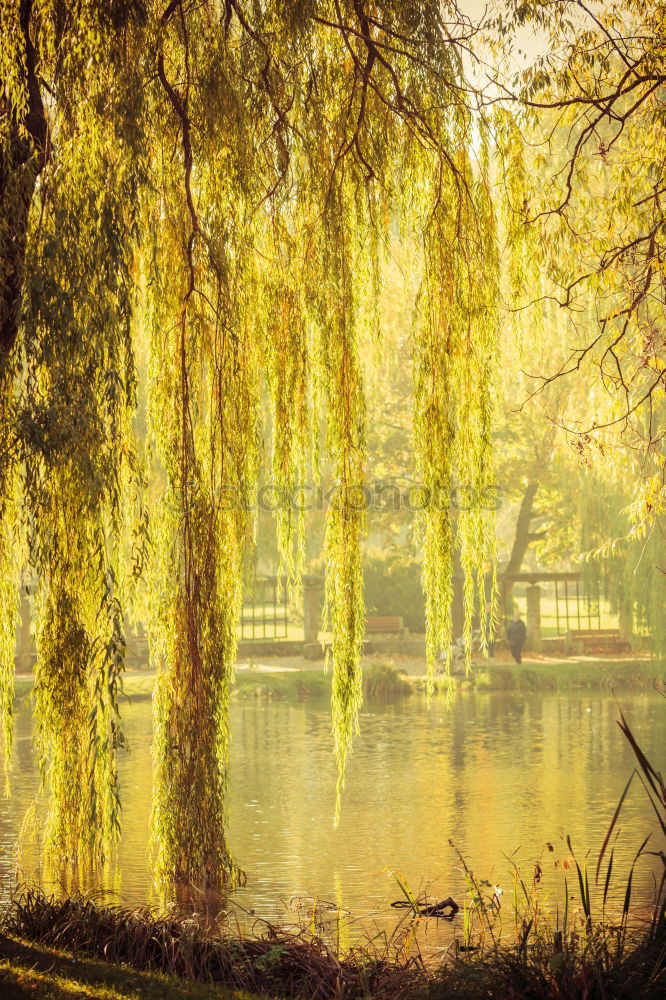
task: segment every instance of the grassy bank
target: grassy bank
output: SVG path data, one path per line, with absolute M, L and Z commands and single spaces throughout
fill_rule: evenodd
M 487 662 L 475 673 L 476 690 L 566 691 L 581 689 L 604 690 L 650 690 L 656 681 L 663 680 L 666 671 L 662 662 L 642 659 L 636 660 L 563 661 L 555 663 L 547 662 L 535 664 L 494 664 Z
M 369 941 L 344 953 L 309 931 L 291 931 L 272 926 L 260 937 L 239 937 L 222 927 L 212 932 L 192 918 L 158 918 L 147 910 L 133 911 L 103 907 L 82 899 L 53 900 L 33 891 L 13 901 L 2 916 L 0 939 L 0 995 L 8 1000 L 30 996 L 58 1000 L 75 997 L 173 1000 L 280 998 L 287 1000 L 370 1000 L 507 1000 L 636 1000 L 659 1000 L 666 994 L 664 919 L 639 935 L 628 932 L 626 922 L 613 926 L 577 920 L 569 931 L 552 930 L 542 921 L 537 931 L 534 908 L 528 908 L 508 941 L 495 938 L 493 907 L 473 905 L 463 918 L 462 935 L 437 961 L 425 961 L 413 935 L 414 925 L 426 919 L 415 914 L 402 922 L 393 938 Z M 467 925 L 475 909 L 478 932 L 471 946 Z
M 139 971 L 125 966 L 73 956 L 65 952 L 32 944 L 22 940 L 0 935 L 0 996 L 5 1000 L 24 1000 L 35 997 L 45 1000 L 73 1000 L 80 997 L 97 998 L 101 1000 L 193 1000 L 208 1000 L 212 997 L 234 1000 L 248 1000 L 248 995 L 240 991 L 212 989 L 208 986 L 154 973 Z
M 588 690 L 607 691 L 628 691 L 653 690 L 656 683 L 663 684 L 666 677 L 666 668 L 661 661 L 641 660 L 602 660 L 594 661 L 572 660 L 553 662 L 546 661 L 517 664 L 503 662 L 483 661 L 474 668 L 469 676 L 457 676 L 453 678 L 454 689 L 483 692 L 516 691 L 527 693 Z M 441 675 L 436 678 L 436 691 L 445 695 L 448 690 L 448 680 Z M 415 677 L 410 679 L 415 690 L 424 691 L 426 686 L 425 677 Z
M 664 683 L 666 668 L 662 662 L 644 659 L 636 659 L 584 661 L 576 659 L 556 662 L 513 664 L 484 661 L 477 666 L 469 677 L 454 677 L 454 686 L 460 690 L 540 692 L 587 690 L 609 691 L 651 690 L 658 681 Z M 328 699 L 330 695 L 331 677 L 321 669 L 291 670 L 264 670 L 252 668 L 238 671 L 232 693 L 233 697 L 242 699 L 307 700 Z M 373 661 L 365 664 L 363 674 L 364 696 L 366 700 L 390 700 L 425 690 L 425 678 L 421 676 L 407 676 L 389 662 Z M 124 677 L 124 691 L 131 700 L 151 699 L 154 687 L 154 674 L 130 672 Z M 20 701 L 30 693 L 33 683 L 31 678 L 18 678 L 16 682 L 16 696 Z M 437 691 L 446 692 L 448 684 L 442 676 L 437 678 Z
M 331 674 L 314 668 L 308 670 L 270 671 L 247 669 L 237 672 L 231 696 L 240 699 L 305 700 L 330 699 Z M 364 697 L 368 700 L 387 700 L 409 695 L 413 690 L 407 679 L 388 663 L 374 662 L 366 666 L 363 673 L 363 685 Z M 132 700 L 151 699 L 154 689 L 155 675 L 146 673 L 139 674 L 127 673 L 124 677 L 123 688 L 126 695 Z M 31 678 L 18 678 L 16 682 L 16 696 L 19 700 L 28 696 L 32 690 L 33 682 Z

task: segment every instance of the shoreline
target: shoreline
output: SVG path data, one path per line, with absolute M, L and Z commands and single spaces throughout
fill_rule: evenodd
M 491 659 L 478 662 L 469 675 L 451 675 L 453 693 L 554 693 L 590 690 L 611 693 L 615 691 L 650 691 L 666 680 L 666 663 L 655 659 L 630 657 L 601 659 L 588 657 L 573 657 L 563 661 L 545 658 L 527 659 L 519 665 L 504 659 Z M 263 698 L 275 700 L 307 700 L 329 697 L 331 679 L 322 662 L 296 662 L 292 659 L 284 665 L 278 662 L 239 664 L 231 693 L 233 698 Z M 426 692 L 425 664 L 417 661 L 401 662 L 401 657 L 378 656 L 364 658 L 365 698 L 387 700 Z M 154 691 L 155 672 L 127 670 L 123 676 L 123 694 L 130 700 L 150 699 Z M 15 697 L 20 701 L 29 695 L 35 682 L 32 674 L 17 674 L 15 680 Z M 445 675 L 436 676 L 435 694 L 447 696 L 450 686 Z
M 148 908 L 131 910 L 103 906 L 83 897 L 52 898 L 34 891 L 16 899 L 4 910 L 0 924 L 0 994 L 8 1000 L 22 1000 L 29 996 L 52 1000 L 91 997 L 101 1000 L 179 1000 L 278 998 L 285 1000 L 338 1000 L 342 997 L 390 1000 L 506 1000 L 541 1000 L 585 996 L 595 1000 L 641 997 L 651 1000 L 664 996 L 664 916 L 655 911 L 646 928 L 633 932 L 624 919 L 614 924 L 575 912 L 570 923 L 551 925 L 529 901 L 516 918 L 515 928 L 504 936 L 493 931 L 497 914 L 487 902 L 475 907 L 474 926 L 461 927 L 456 946 L 444 950 L 435 964 L 425 963 L 413 938 L 414 926 L 429 918 L 414 915 L 382 943 L 370 938 L 362 947 L 343 948 L 327 941 L 314 929 L 267 926 L 262 934 L 244 936 L 221 927 L 208 929 L 195 914 L 187 917 L 158 916 Z

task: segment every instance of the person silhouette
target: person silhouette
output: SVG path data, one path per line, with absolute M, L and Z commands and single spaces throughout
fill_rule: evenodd
M 522 651 L 526 636 L 526 627 L 521 618 L 520 612 L 516 610 L 513 620 L 509 622 L 506 632 L 509 646 L 512 655 L 516 663 L 520 664 L 522 661 Z

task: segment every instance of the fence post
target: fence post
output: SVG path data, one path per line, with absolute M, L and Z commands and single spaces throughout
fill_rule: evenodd
M 526 613 L 527 643 L 528 648 L 538 652 L 541 648 L 541 623 L 540 610 L 541 588 L 537 585 L 531 585 L 526 588 L 526 603 L 527 609 Z
M 30 602 L 27 589 L 23 585 L 20 590 L 20 615 L 17 629 L 15 655 L 16 668 L 18 672 L 27 673 L 32 671 L 35 650 L 34 638 L 31 632 L 31 615 Z
M 619 625 L 621 638 L 627 642 L 632 643 L 633 639 L 633 610 L 630 602 L 625 599 L 622 602 L 619 609 Z
M 321 626 L 321 620 L 323 601 L 323 581 L 316 577 L 303 577 L 303 619 L 304 643 L 316 643 Z

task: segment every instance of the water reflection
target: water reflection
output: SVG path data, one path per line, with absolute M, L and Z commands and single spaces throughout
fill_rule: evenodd
M 464 885 L 454 845 L 464 853 L 478 876 L 511 890 L 510 855 L 529 877 L 537 860 L 543 869 L 543 887 L 561 895 L 568 849 L 563 839 L 569 833 L 581 859 L 587 849 L 597 852 L 634 760 L 616 725 L 617 703 L 606 694 L 526 695 L 496 693 L 460 695 L 450 711 L 437 700 L 429 712 L 418 694 L 390 705 L 370 703 L 362 717 L 362 731 L 350 763 L 340 825 L 334 829 L 335 767 L 331 752 L 330 719 L 327 704 L 250 701 L 233 703 L 229 841 L 248 877 L 247 886 L 234 894 L 234 901 L 258 917 L 289 918 L 303 897 L 318 897 L 357 915 L 382 914 L 399 893 L 386 869 L 398 869 L 416 890 L 428 882 L 432 895 L 464 899 Z M 147 857 L 151 784 L 151 704 L 142 700 L 126 707 L 124 717 L 130 752 L 122 761 L 123 836 L 116 865 L 103 872 L 78 874 L 78 885 L 107 891 L 128 903 L 158 903 Z M 32 753 L 30 712 L 24 705 L 17 718 L 15 766 L 11 798 L 0 803 L 0 871 L 6 878 L 14 869 L 14 852 L 24 814 L 38 792 L 38 778 Z M 664 701 L 653 693 L 623 695 L 622 708 L 646 754 L 658 763 L 666 734 Z M 617 873 L 625 873 L 644 834 L 655 826 L 648 802 L 636 788 L 627 804 L 615 861 Z M 38 836 L 24 853 L 25 876 L 40 878 Z M 635 886 L 645 900 L 654 888 L 647 862 Z M 195 892 L 179 903 L 201 910 L 207 903 Z

